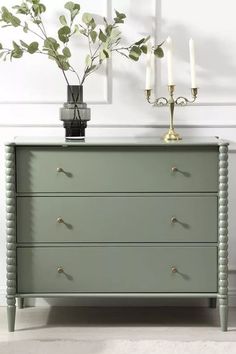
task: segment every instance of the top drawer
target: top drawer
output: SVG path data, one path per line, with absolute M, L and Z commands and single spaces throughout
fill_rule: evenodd
M 170 147 L 163 148 L 157 147 L 115 147 L 111 146 L 103 147 L 52 147 L 16 146 L 17 192 L 23 193 L 65 192 L 214 192 L 218 190 L 218 154 L 217 147 Z

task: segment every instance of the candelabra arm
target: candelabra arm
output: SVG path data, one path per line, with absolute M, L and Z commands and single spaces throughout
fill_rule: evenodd
M 168 101 L 165 97 L 161 97 L 156 99 L 153 101 L 151 101 L 152 90 L 151 89 L 147 89 L 145 90 L 146 98 L 147 102 L 152 105 L 155 106 L 167 106 L 169 102 Z
M 190 104 L 195 102 L 197 98 L 198 88 L 191 88 L 192 98 L 193 96 L 192 100 L 185 98 L 187 97 L 180 96 L 175 100 L 175 104 L 177 105 L 184 106 L 190 103 Z
M 167 106 L 169 103 L 168 99 L 167 99 L 164 97 L 160 97 L 156 99 L 153 104 L 155 106 L 160 106 L 158 107 L 163 106 Z

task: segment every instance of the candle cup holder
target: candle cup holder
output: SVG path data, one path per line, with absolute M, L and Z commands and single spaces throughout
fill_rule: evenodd
M 145 90 L 146 98 L 148 103 L 152 104 L 154 107 L 158 107 L 169 106 L 170 110 L 170 121 L 169 128 L 168 132 L 164 135 L 163 139 L 167 142 L 172 141 L 177 141 L 182 139 L 182 137 L 175 131 L 174 126 L 174 111 L 175 105 L 182 106 L 184 106 L 190 103 L 194 103 L 196 100 L 198 92 L 198 88 L 191 88 L 192 100 L 187 99 L 186 97 L 180 96 L 175 99 L 174 98 L 175 85 L 168 85 L 169 98 L 164 97 L 160 97 L 153 100 L 155 101 L 151 101 L 152 90 L 150 89 Z

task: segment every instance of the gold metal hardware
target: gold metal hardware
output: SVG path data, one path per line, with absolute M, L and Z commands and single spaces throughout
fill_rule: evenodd
M 63 169 L 60 167 L 59 166 L 56 170 L 58 173 L 63 172 Z
M 63 219 L 60 217 L 58 218 L 57 219 L 57 223 L 64 223 Z
M 176 217 L 172 217 L 171 220 L 171 222 L 172 224 L 177 222 L 177 218 Z
M 177 268 L 173 266 L 171 268 L 172 273 L 177 273 Z
M 179 169 L 175 166 L 174 165 L 171 169 L 172 172 L 177 172 L 178 170 Z
M 60 265 L 57 269 L 58 274 L 59 273 L 63 273 L 64 271 L 63 267 L 61 266 Z

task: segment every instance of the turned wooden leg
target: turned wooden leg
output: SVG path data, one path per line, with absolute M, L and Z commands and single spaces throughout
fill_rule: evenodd
M 219 301 L 219 309 L 220 319 L 221 327 L 222 331 L 227 331 L 228 325 L 228 303 L 227 298 L 220 298 Z
M 24 298 L 17 298 L 18 308 L 19 309 L 23 309 L 24 307 Z
M 216 308 L 217 300 L 216 298 L 209 298 L 209 308 Z
M 10 332 L 14 332 L 15 326 L 15 317 L 16 309 L 15 302 L 15 298 L 7 298 L 7 313 L 8 327 L 8 331 Z

